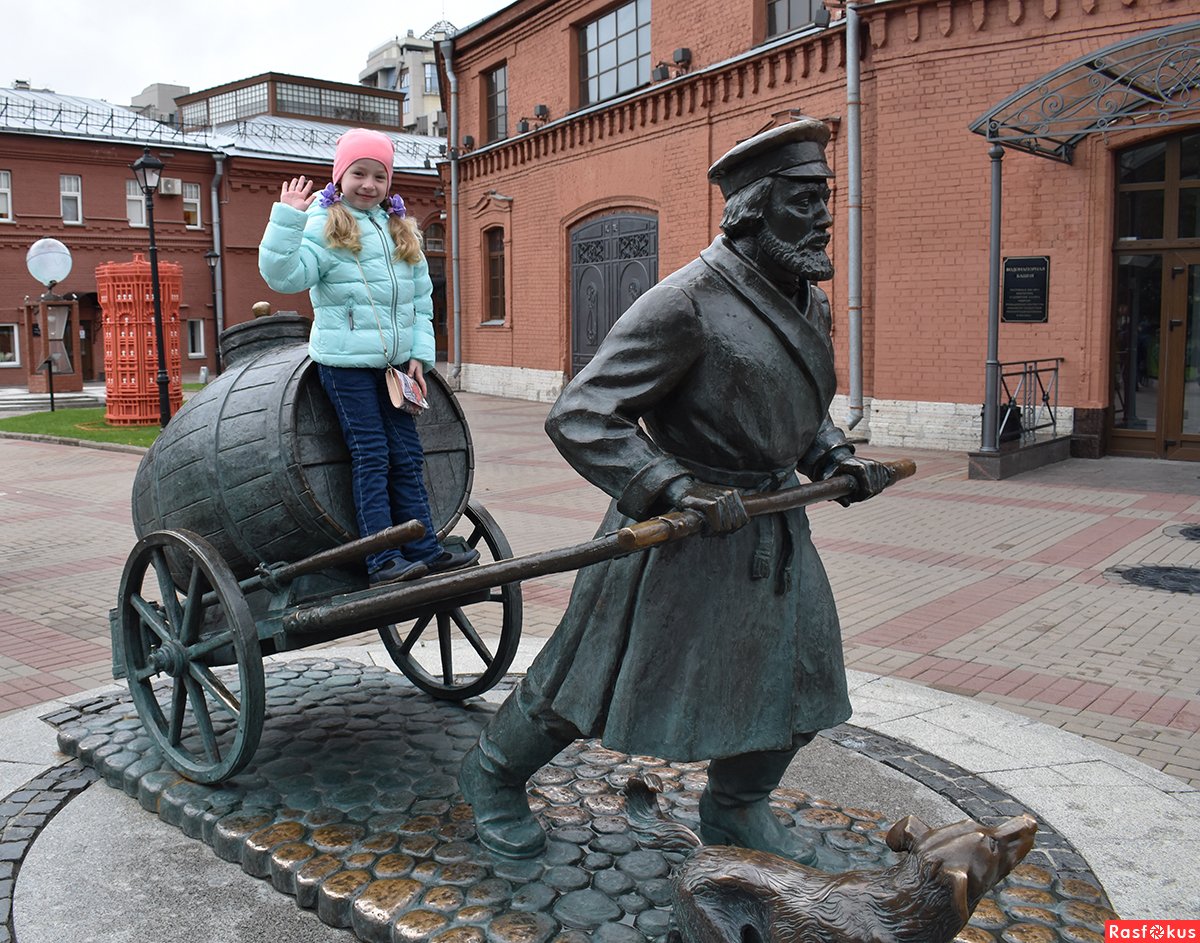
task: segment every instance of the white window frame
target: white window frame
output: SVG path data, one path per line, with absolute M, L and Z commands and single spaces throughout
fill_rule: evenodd
M 64 225 L 83 225 L 84 221 L 82 206 L 82 179 L 81 175 L 65 174 L 60 174 L 60 209 Z M 74 201 L 76 209 L 76 219 L 67 219 L 66 207 L 69 201 Z M 69 185 L 73 181 L 76 189 L 68 189 Z
M 205 357 L 205 326 L 206 322 L 202 319 L 187 319 L 187 333 L 188 359 L 201 359 Z
M 13 324 L 0 324 L 0 332 L 6 331 L 11 332 L 12 338 L 12 346 L 14 359 L 10 361 L 0 361 L 0 369 L 21 367 L 20 334 L 19 325 Z
M 126 208 L 128 220 L 131 227 L 136 228 L 145 228 L 147 225 L 145 209 L 145 195 L 136 179 L 130 179 L 126 182 Z
M 202 212 L 202 193 L 200 184 L 184 182 L 182 186 L 182 201 L 185 224 L 188 229 L 203 229 Z M 195 222 L 190 224 L 186 222 L 189 205 L 195 208 Z
M 15 222 L 12 201 L 11 172 L 6 170 L 0 171 L 0 197 L 4 198 L 0 203 L 4 204 L 0 208 L 0 222 Z

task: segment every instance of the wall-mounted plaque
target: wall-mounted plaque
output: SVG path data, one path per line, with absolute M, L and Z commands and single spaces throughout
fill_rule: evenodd
M 1042 323 L 1048 322 L 1049 256 L 1004 258 L 1003 263 L 1002 304 L 1002 320 L 1006 322 Z

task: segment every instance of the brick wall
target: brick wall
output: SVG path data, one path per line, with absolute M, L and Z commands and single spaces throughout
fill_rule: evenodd
M 573 27 L 605 8 L 595 2 L 529 3 L 513 6 L 454 41 L 463 130 L 482 143 L 479 89 L 483 71 L 504 60 L 509 73 L 510 140 L 470 152 L 460 161 L 464 363 L 490 367 L 492 382 L 507 368 L 566 372 L 570 361 L 570 230 L 600 213 L 633 208 L 659 216 L 659 277 L 688 262 L 717 232 L 722 203 L 704 172 L 726 149 L 793 109 L 832 121 L 831 165 L 844 174 L 846 108 L 842 29 L 751 47 L 762 38 L 757 3 L 658 0 L 651 30 L 656 62 L 681 45 L 693 50 L 693 70 L 615 101 L 571 115 Z M 864 61 L 862 66 L 864 381 L 866 395 L 883 401 L 943 403 L 945 416 L 970 416 L 982 401 L 986 350 L 990 164 L 985 139 L 968 131 L 970 122 L 1026 84 L 1091 50 L 1195 15 L 1179 0 L 910 0 L 862 7 Z M 1050 256 L 1049 323 L 1001 325 L 1000 360 L 1062 356 L 1060 399 L 1065 406 L 1096 409 L 1107 405 L 1113 170 L 1110 150 L 1133 143 L 1128 133 L 1080 145 L 1070 166 L 1011 151 L 1004 158 L 1003 256 Z M 478 253 L 480 227 L 503 224 L 510 252 L 509 317 L 504 326 L 481 325 L 483 289 Z M 846 273 L 840 270 L 831 285 L 841 390 L 846 391 Z M 833 200 L 835 262 L 846 257 L 846 193 L 843 179 Z M 515 135 L 515 122 L 536 101 L 551 106 L 551 122 L 527 135 Z M 489 190 L 507 198 L 499 216 Z

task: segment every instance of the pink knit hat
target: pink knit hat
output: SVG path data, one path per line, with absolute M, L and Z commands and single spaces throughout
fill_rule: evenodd
M 342 176 L 352 163 L 361 159 L 371 159 L 379 162 L 385 167 L 387 175 L 387 185 L 390 190 L 393 172 L 394 147 L 391 139 L 382 132 L 359 128 L 346 132 L 338 138 L 335 153 L 332 179 L 335 184 L 339 182 Z

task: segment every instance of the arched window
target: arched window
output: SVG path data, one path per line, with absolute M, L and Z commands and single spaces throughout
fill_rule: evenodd
M 485 231 L 486 254 L 487 292 L 484 312 L 486 321 L 495 322 L 504 322 L 506 315 L 504 230 L 500 226 Z

